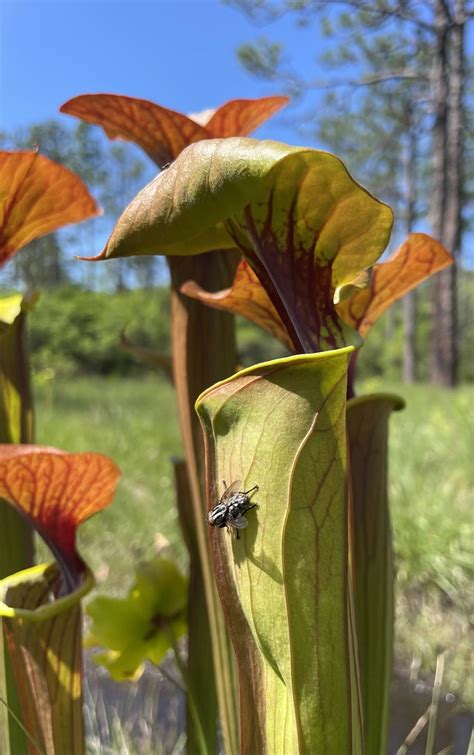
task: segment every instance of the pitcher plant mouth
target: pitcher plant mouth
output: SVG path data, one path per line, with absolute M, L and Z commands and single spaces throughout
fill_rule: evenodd
M 254 374 L 257 371 L 268 370 L 268 374 L 282 366 L 327 361 L 346 355 L 350 356 L 355 353 L 362 347 L 364 340 L 361 336 L 355 333 L 354 343 L 337 349 L 311 353 L 296 354 L 256 363 L 247 367 L 242 368 L 227 378 L 212 385 L 205 389 L 197 398 L 195 404 L 195 409 L 199 414 L 199 406 L 209 393 L 241 377 Z
M 61 614 L 79 603 L 84 596 L 88 594 L 95 585 L 95 579 L 90 569 L 86 566 L 81 575 L 80 583 L 78 587 L 65 595 L 60 596 L 33 609 L 27 609 L 10 605 L 6 597 L 9 590 L 33 584 L 42 580 L 48 583 L 57 577 L 59 572 L 59 565 L 55 562 L 37 565 L 26 569 L 0 580 L 0 618 L 5 618 L 33 622 L 38 622 L 48 620 Z
M 393 402 L 393 411 L 400 411 L 406 407 L 406 401 L 401 397 L 399 395 L 388 392 L 377 392 L 354 397 L 349 399 L 347 405 L 353 407 L 361 404 L 365 404 L 372 401 L 379 401 L 384 400 Z

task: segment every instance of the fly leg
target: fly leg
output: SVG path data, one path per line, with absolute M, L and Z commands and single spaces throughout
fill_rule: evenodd
M 258 485 L 254 485 L 252 488 L 246 491 L 244 491 L 245 493 L 245 495 L 250 495 L 254 492 L 259 490 Z

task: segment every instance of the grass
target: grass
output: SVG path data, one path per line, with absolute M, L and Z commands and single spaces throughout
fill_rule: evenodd
M 472 609 L 472 545 L 474 532 L 470 502 L 474 489 L 474 466 L 472 462 L 474 415 L 474 388 L 462 387 L 453 392 L 422 385 L 406 387 L 367 380 L 358 393 L 390 390 L 405 397 L 407 409 L 392 416 L 390 432 L 390 491 L 397 566 L 397 657 L 403 665 L 429 675 L 434 673 L 437 655 L 447 649 L 445 679 L 448 689 L 473 704 L 474 693 L 469 684 L 468 649 L 469 614 Z M 132 578 L 133 564 L 140 558 L 151 554 L 159 532 L 170 540 L 183 564 L 186 558 L 175 511 L 171 456 L 182 453 L 172 387 L 161 378 L 108 378 L 86 377 L 67 380 L 55 379 L 36 386 L 38 441 L 72 451 L 95 450 L 110 455 L 120 466 L 123 474 L 116 500 L 110 508 L 81 527 L 80 550 L 102 580 L 101 590 L 123 593 Z
M 366 381 L 362 393 L 384 389 L 400 394 L 406 401 L 406 409 L 392 416 L 390 430 L 390 498 L 396 559 L 397 593 L 396 656 L 399 665 L 411 668 L 411 675 L 433 678 L 438 654 L 445 652 L 444 688 L 472 707 L 474 703 L 474 681 L 472 673 L 472 627 L 474 563 L 473 559 L 474 525 L 472 503 L 474 496 L 474 467 L 472 460 L 474 445 L 474 389 L 467 385 L 451 391 L 424 385 L 411 386 L 389 385 L 375 381 Z
M 79 546 L 83 555 L 111 592 L 123 591 L 125 585 L 132 580 L 133 563 L 153 553 L 155 540 L 160 534 L 164 535 L 176 549 L 181 561 L 185 561 L 185 550 L 181 540 L 175 507 L 173 473 L 170 458 L 181 454 L 181 443 L 176 418 L 174 392 L 169 383 L 154 377 L 136 379 L 87 377 L 67 380 L 53 380 L 35 387 L 37 430 L 37 442 L 52 445 L 70 451 L 96 451 L 109 455 L 120 467 L 122 476 L 114 503 L 98 516 L 85 523 L 80 529 Z

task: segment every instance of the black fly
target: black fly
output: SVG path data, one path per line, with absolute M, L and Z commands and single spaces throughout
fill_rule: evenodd
M 224 481 L 225 490 L 218 503 L 209 511 L 207 519 L 209 525 L 222 528 L 226 527 L 230 533 L 235 528 L 237 539 L 239 539 L 239 530 L 247 527 L 248 523 L 245 514 L 250 510 L 256 507 L 257 503 L 251 503 L 250 499 L 252 494 L 259 489 L 257 485 L 246 491 L 240 491 L 241 480 L 238 480 L 227 486 Z

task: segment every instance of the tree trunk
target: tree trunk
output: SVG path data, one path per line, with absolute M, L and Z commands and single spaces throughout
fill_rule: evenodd
M 416 291 L 414 290 L 404 297 L 403 302 L 404 337 L 403 370 L 403 383 L 416 383 L 417 350 L 416 345 L 416 318 L 417 308 Z M 417 140 L 416 125 L 412 108 L 410 107 L 407 113 L 408 142 L 406 156 L 405 174 L 406 178 L 406 229 L 407 235 L 412 232 L 416 214 L 416 180 Z
M 442 0 L 435 0 L 436 42 L 433 56 L 432 77 L 432 87 L 435 116 L 432 145 L 433 163 L 431 206 L 431 218 L 434 234 L 455 256 L 459 253 L 461 238 L 461 221 L 463 198 L 463 174 L 462 170 L 463 142 L 464 46 L 464 27 L 465 23 L 464 0 L 453 0 L 454 18 L 449 19 L 449 10 Z M 456 265 L 436 275 L 433 282 L 432 297 L 433 313 L 432 328 L 430 378 L 432 383 L 452 387 L 457 383 L 457 360 L 456 308 L 457 304 Z

